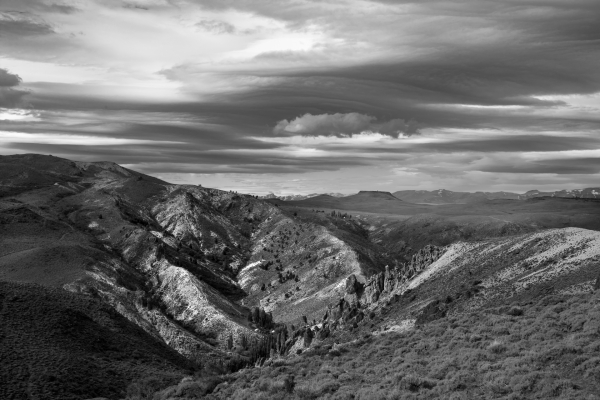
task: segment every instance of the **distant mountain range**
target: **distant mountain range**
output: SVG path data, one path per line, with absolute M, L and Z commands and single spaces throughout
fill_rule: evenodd
M 273 193 L 270 193 L 264 196 L 259 196 L 259 199 L 277 199 L 285 201 L 289 201 L 304 200 L 309 198 L 316 197 L 322 195 L 326 195 L 334 197 L 344 197 L 348 195 L 340 193 L 313 193 L 306 195 L 284 195 L 278 196 Z
M 412 190 L 398 191 L 393 193 L 394 196 L 404 201 L 415 203 L 444 204 L 467 203 L 489 200 L 505 199 L 516 200 L 526 200 L 531 198 L 544 197 L 575 198 L 584 198 L 591 199 L 600 198 L 600 188 L 586 188 L 584 189 L 562 190 L 551 192 L 542 192 L 538 190 L 531 190 L 523 194 L 502 191 L 498 192 L 455 192 L 443 189 L 433 191 L 417 190 Z
M 490 200 L 506 199 L 509 200 L 526 200 L 531 198 L 544 197 L 575 198 L 580 198 L 591 199 L 600 198 L 600 188 L 584 188 L 586 189 L 563 190 L 548 192 L 544 192 L 537 190 L 531 190 L 522 194 L 502 191 L 496 192 L 456 192 L 444 189 L 430 191 L 424 190 L 403 190 L 392 193 L 393 196 L 401 200 L 411 203 L 434 204 L 450 204 L 469 203 Z M 277 199 L 285 201 L 293 201 L 304 200 L 321 196 L 329 196 L 339 198 L 353 196 L 339 193 L 326 193 L 322 194 L 314 193 L 306 195 L 293 195 L 279 196 L 272 193 L 258 198 L 262 199 Z

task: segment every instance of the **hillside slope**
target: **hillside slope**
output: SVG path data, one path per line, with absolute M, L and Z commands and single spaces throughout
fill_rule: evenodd
M 382 291 L 376 302 L 371 301 L 368 296 L 361 298 L 362 304 L 386 317 L 381 321 L 380 328 L 404 326 L 408 323 L 424 322 L 450 315 L 457 315 L 506 304 L 538 301 L 547 295 L 578 295 L 592 292 L 600 273 L 600 232 L 576 228 L 564 228 L 469 243 L 461 242 L 450 245 L 428 265 L 410 278 L 398 272 L 390 271 L 393 280 L 387 290 Z
M 386 399 L 531 399 L 587 400 L 597 399 L 600 388 L 599 372 L 598 324 L 600 299 L 598 295 L 591 293 L 572 296 L 552 296 L 527 304 L 515 304 L 505 309 L 497 307 L 437 320 L 413 330 L 373 335 L 363 335 L 345 344 L 321 343 L 293 357 L 277 360 L 262 367 L 213 378 L 220 383 L 206 399 L 307 399 L 350 398 L 358 400 Z M 172 395 L 195 383 L 186 382 L 158 392 L 155 398 L 161 400 L 179 398 Z
M 473 243 L 456 243 L 444 248 L 431 248 L 413 259 L 414 271 L 391 269 L 370 278 L 365 288 L 349 279 L 346 292 L 329 315 L 321 321 L 301 327 L 287 356 L 266 362 L 263 366 L 212 378 L 214 383 L 206 398 L 212 399 L 399 398 L 423 399 L 520 398 L 596 399 L 600 385 L 598 361 L 600 357 L 598 311 L 600 299 L 597 291 L 600 272 L 600 233 L 578 228 L 567 228 L 494 239 Z M 176 395 L 203 383 L 190 380 L 155 393 L 155 399 L 177 399 Z M 373 285 L 382 290 L 373 297 Z
M 0 282 L 0 379 L 0 399 L 51 399 L 78 400 L 83 398 L 102 397 L 116 398 L 125 396 L 125 390 L 131 381 L 150 375 L 167 383 L 189 373 L 190 363 L 162 342 L 149 336 L 141 329 L 124 318 L 113 309 L 97 299 L 54 288 L 48 288 L 38 285 Z
M 365 282 L 368 276 L 381 271 L 392 259 L 386 256 L 384 250 L 370 241 L 368 233 L 355 221 L 329 215 L 313 213 L 308 210 L 298 209 L 293 211 L 287 210 L 265 220 L 264 225 L 253 237 L 254 243 L 248 265 L 239 273 L 239 282 L 249 295 L 245 300 L 246 304 L 259 304 L 266 310 L 272 312 L 278 322 L 299 322 L 302 316 L 312 319 L 321 317 L 331 302 L 335 301 L 343 291 L 346 278 L 350 275 L 356 275 L 360 282 Z
M 37 283 L 94 297 L 111 306 L 154 339 L 162 341 L 192 362 L 219 361 L 239 356 L 231 348 L 260 337 L 264 332 L 249 317 L 251 308 L 259 306 L 284 321 L 320 316 L 333 296 L 328 287 L 343 284 L 349 273 L 364 277 L 382 270 L 386 260 L 379 256 L 379 247 L 370 242 L 361 228 L 354 223 L 336 225 L 326 218 L 305 219 L 251 196 L 188 185 L 173 185 L 110 163 L 82 163 L 41 155 L 0 156 L 3 174 L 0 183 L 0 280 L 27 283 Z M 294 275 L 293 301 L 286 296 L 292 289 L 291 271 Z M 327 277 L 315 279 L 320 273 L 324 270 Z M 257 267 L 274 265 L 269 271 Z M 259 290 L 263 285 L 270 286 L 267 290 Z M 298 235 L 291 240 L 292 230 Z M 287 279 L 287 284 L 276 284 Z

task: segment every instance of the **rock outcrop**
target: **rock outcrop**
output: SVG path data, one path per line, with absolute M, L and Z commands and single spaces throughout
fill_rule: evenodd
M 380 273 L 375 274 L 368 278 L 360 301 L 367 305 L 373 304 L 378 301 L 383 294 L 388 295 L 401 285 L 413 277 L 421 272 L 427 267 L 439 259 L 446 249 L 445 247 L 427 245 L 416 253 L 413 256 L 410 262 L 398 268 L 392 268 L 386 266 L 385 271 Z

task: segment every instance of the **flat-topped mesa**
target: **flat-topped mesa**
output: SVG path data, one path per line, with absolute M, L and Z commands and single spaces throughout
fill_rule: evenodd
M 359 191 L 355 196 L 376 198 L 393 200 L 397 201 L 401 201 L 401 200 L 395 197 L 392 193 L 383 191 Z

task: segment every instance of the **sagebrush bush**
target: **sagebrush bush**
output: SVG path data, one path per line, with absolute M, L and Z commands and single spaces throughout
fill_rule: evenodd
M 495 340 L 488 346 L 488 350 L 493 353 L 498 354 L 505 352 L 507 348 L 506 347 L 501 341 Z

